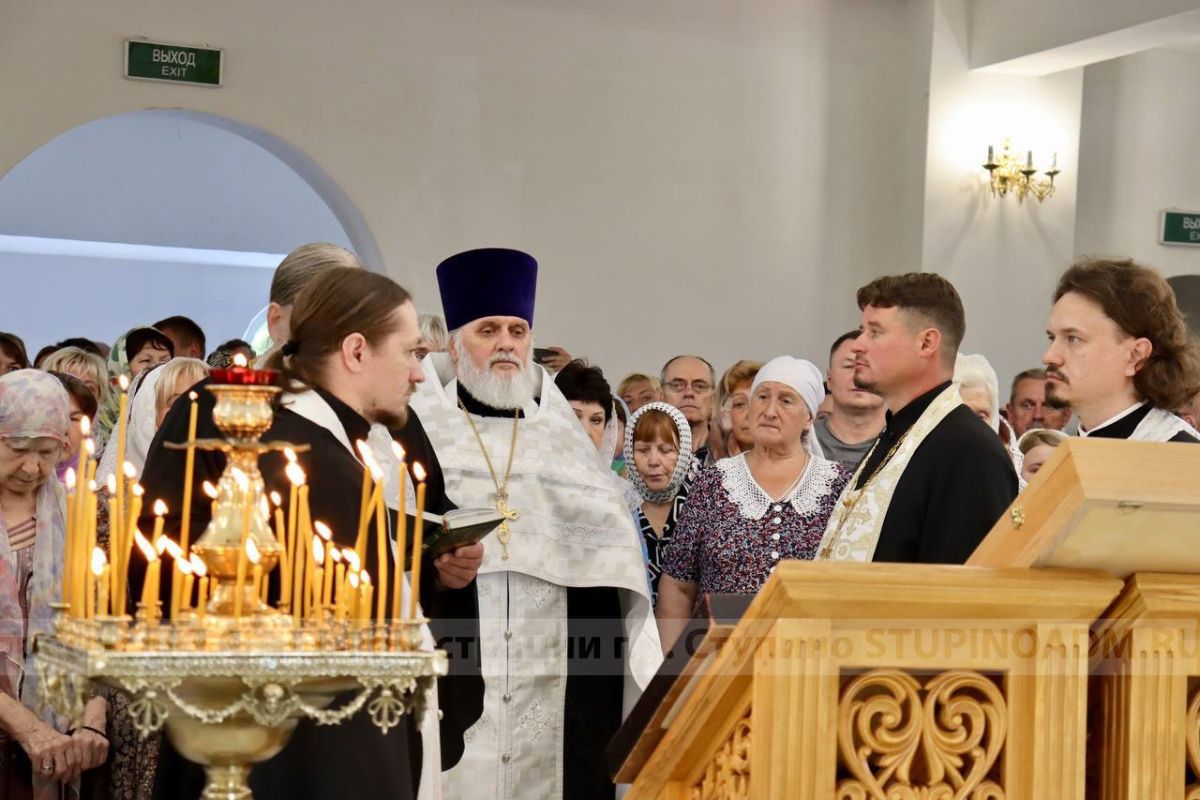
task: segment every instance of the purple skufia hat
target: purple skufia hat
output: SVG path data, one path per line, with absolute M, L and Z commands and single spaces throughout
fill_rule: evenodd
M 523 319 L 532 327 L 536 291 L 537 263 L 532 256 L 517 250 L 501 248 L 483 248 L 464 252 L 447 258 L 437 268 L 438 281 L 447 328 L 452 331 L 478 319 L 495 316 L 508 316 Z

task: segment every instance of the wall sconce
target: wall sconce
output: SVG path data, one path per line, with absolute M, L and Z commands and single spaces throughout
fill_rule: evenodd
M 1023 164 L 1012 153 L 1009 139 L 1005 139 L 999 159 L 994 158 L 993 147 L 989 144 L 987 162 L 982 167 L 989 172 L 991 191 L 994 196 L 1004 197 L 1010 192 L 1014 193 L 1021 203 L 1029 193 L 1034 195 L 1039 202 L 1053 195 L 1055 191 L 1054 178 L 1062 171 L 1057 168 L 1057 153 L 1054 153 L 1050 169 L 1044 171 L 1045 178 L 1039 180 L 1034 177 L 1038 172 L 1034 165 L 1033 152 L 1028 150 Z

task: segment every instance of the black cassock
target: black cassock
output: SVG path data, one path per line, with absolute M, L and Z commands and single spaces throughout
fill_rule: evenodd
M 340 800 L 348 796 L 384 799 L 415 797 L 420 778 L 421 742 L 412 717 L 384 736 L 363 712 L 338 726 L 322 727 L 302 720 L 289 743 L 278 756 L 254 767 L 249 781 L 257 800 Z M 329 525 L 339 546 L 354 547 L 364 467 L 331 431 L 285 408 L 277 408 L 273 424 L 262 440 L 308 445 L 310 449 L 296 455 L 307 476 L 312 517 Z M 450 653 L 450 674 L 439 680 L 439 700 L 443 716 L 440 726 L 443 770 L 455 765 L 462 755 L 464 731 L 482 714 L 483 684 L 478 674 L 478 653 Z M 186 441 L 190 404 L 185 394 L 170 411 L 151 446 L 142 479 L 148 509 L 161 497 L 173 513 L 182 508 L 185 452 L 164 447 L 165 443 Z M 437 590 L 432 579 L 421 582 L 421 602 L 436 639 L 445 637 L 443 630 L 478 635 L 478 612 L 474 583 L 460 590 Z M 408 464 L 421 463 L 427 468 L 427 510 L 438 513 L 454 508 L 445 495 L 442 471 L 419 420 L 411 412 L 404 428 L 392 433 L 408 454 Z M 205 781 L 202 769 L 180 757 L 164 736 L 153 796 L 167 800 L 199 797 Z M 210 519 L 210 505 L 200 488 L 204 480 L 216 483 L 226 463 L 223 453 L 196 450 L 194 481 L 191 526 L 193 541 L 201 535 Z M 350 442 L 366 440 L 370 426 L 366 419 L 330 393 L 316 390 L 335 412 Z M 263 455 L 259 464 L 267 488 L 286 496 L 290 489 L 281 453 Z M 212 421 L 214 399 L 201 382 L 195 389 L 199 395 L 197 438 L 221 438 Z M 376 537 L 373 530 L 367 538 L 366 566 L 376 564 Z M 180 518 L 168 516 L 165 529 L 177 537 Z M 144 514 L 139 524 L 144 531 L 153 526 L 153 518 Z M 427 560 L 422 571 L 431 578 L 436 572 Z M 277 591 L 278 572 L 272 572 L 272 595 Z M 141 577 L 131 570 L 131 583 L 139 584 Z M 164 596 L 169 590 L 167 579 L 163 581 Z

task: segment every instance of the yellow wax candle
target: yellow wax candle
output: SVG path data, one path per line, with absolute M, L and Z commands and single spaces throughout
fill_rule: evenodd
M 129 380 L 124 374 L 117 379 L 120 391 L 117 430 L 114 434 L 117 438 L 117 449 L 114 482 L 109 488 L 116 500 L 115 516 L 110 514 L 110 540 L 113 535 L 113 531 L 124 533 L 124 511 L 125 491 L 123 467 L 125 459 L 126 434 Z M 118 563 L 113 560 L 110 551 L 110 563 Z
M 194 573 L 190 568 L 184 576 L 184 588 L 181 597 L 182 599 L 181 610 L 191 610 L 191 598 L 194 586 Z
M 91 551 L 95 547 L 98 516 L 98 499 L 96 483 L 93 481 L 88 484 L 87 512 L 85 516 L 84 547 L 82 551 L 83 560 L 76 574 L 83 574 L 87 572 L 87 565 L 86 560 Z M 82 616 L 85 612 L 85 608 L 87 604 L 86 581 L 79 581 L 77 589 L 78 605 Z M 117 611 L 118 614 L 123 613 L 123 607 Z
M 343 613 L 343 618 L 357 619 L 361 581 L 358 572 L 352 572 L 347 575 L 347 585 L 346 599 L 344 604 Z
M 336 594 L 334 604 L 336 617 L 340 617 L 341 608 L 345 598 L 345 573 L 346 565 L 341 557 L 340 552 L 335 550 L 338 554 L 335 565 L 335 577 L 334 582 Z
M 103 565 L 105 561 L 102 550 L 98 560 L 94 552 L 91 561 L 91 568 L 87 573 L 85 581 L 86 595 L 87 601 L 84 606 L 82 616 L 86 619 L 92 619 L 95 615 L 94 601 L 96 594 L 96 582 L 102 575 L 102 569 L 96 569 L 97 565 Z M 94 548 L 96 551 L 100 548 Z
M 313 567 L 311 563 L 311 538 L 310 511 L 308 501 L 309 486 L 301 485 L 298 492 L 297 527 L 295 546 L 293 551 L 292 602 L 294 620 L 299 623 L 307 610 L 307 595 L 302 591 L 306 588 L 312 588 L 309 584 Z
M 188 552 L 190 545 L 190 520 L 193 486 L 198 407 L 198 395 L 194 392 L 189 392 L 190 409 L 185 464 L 185 473 L 181 514 L 180 545 L 184 552 Z
M 243 597 L 245 593 L 248 562 L 252 561 L 257 565 L 259 554 L 253 539 L 243 534 L 243 544 L 239 549 L 239 555 L 237 567 L 234 598 L 235 602 L 234 609 L 234 619 L 240 619 L 243 612 Z
M 76 533 L 77 505 L 75 473 L 74 468 L 68 468 L 65 474 L 65 488 L 67 493 L 66 512 L 66 524 L 64 548 L 63 570 L 60 602 L 69 605 L 71 601 L 72 587 L 74 583 L 75 553 L 79 544 Z M 67 613 L 74 616 L 76 609 L 70 608 Z
M 377 477 L 377 483 L 380 489 L 375 510 L 376 540 L 377 550 L 377 573 L 380 589 L 378 593 L 376 608 L 376 621 L 382 625 L 385 618 L 388 581 L 389 544 L 384 493 L 385 477 L 381 472 Z
M 262 599 L 264 587 L 262 564 L 254 564 L 252 570 L 252 596 L 257 598 Z
M 147 560 L 148 565 L 142 589 L 141 602 L 149 614 L 159 596 L 159 578 L 161 566 L 161 561 L 155 548 L 139 531 L 134 530 L 134 541 Z
M 115 496 L 110 496 L 107 500 L 107 507 L 109 515 L 109 537 L 107 558 L 109 563 L 115 565 L 117 574 L 114 579 L 118 584 L 121 579 L 121 560 L 120 555 L 123 545 L 123 538 L 119 526 L 113 524 L 117 514 L 118 504 Z M 118 587 L 112 592 L 113 604 L 119 608 L 124 608 L 122 601 L 122 595 Z M 92 543 L 88 546 L 87 553 L 91 552 Z M 91 600 L 91 595 L 89 595 L 89 603 Z M 113 480 L 112 475 L 109 482 Z
M 406 490 L 407 472 L 404 449 L 397 443 L 393 441 L 392 448 L 399 465 L 398 478 L 397 518 L 395 556 L 395 573 L 393 577 L 393 590 L 391 614 L 392 619 L 401 619 L 401 601 L 405 566 L 404 562 L 407 550 Z
M 382 491 L 382 486 L 376 482 L 369 500 L 368 507 L 368 511 L 360 522 L 360 525 L 355 542 L 355 550 L 361 560 L 365 562 L 366 554 L 366 548 L 368 533 L 372 516 L 372 510 L 376 508 Z
M 370 614 L 374 587 L 373 587 L 368 573 L 363 572 L 361 576 L 361 596 L 358 608 L 357 627 L 361 629 L 365 628 L 370 618 Z
M 321 592 L 320 607 L 328 607 L 331 602 L 331 595 L 334 572 L 334 554 L 337 549 L 331 545 L 332 534 L 329 528 L 322 522 L 318 521 L 314 525 L 315 530 L 322 540 L 323 550 Z M 340 552 L 337 557 L 340 559 Z
M 191 553 L 188 560 L 191 567 L 191 575 L 185 577 L 185 589 L 183 595 L 183 606 L 190 608 L 193 582 L 193 578 L 206 587 L 207 567 L 201 558 L 195 553 Z M 199 602 L 198 605 L 202 606 L 204 602 Z
M 199 583 L 198 591 L 197 614 L 202 619 L 205 615 L 209 592 L 210 578 L 206 577 L 201 577 Z
M 122 545 L 117 554 L 121 560 L 115 569 L 114 582 L 114 596 L 119 592 L 123 602 L 127 592 L 128 571 L 133 545 L 133 532 L 136 528 L 136 521 L 140 512 L 144 491 L 141 486 L 135 483 L 131 483 L 128 490 L 127 509 L 133 511 L 121 539 Z
M 408 619 L 416 619 L 420 585 L 422 561 L 424 513 L 426 493 L 426 472 L 420 463 L 413 463 L 413 473 L 417 480 L 416 497 L 417 502 L 416 517 L 410 564 L 411 574 L 408 614 Z
M 176 580 L 172 588 L 172 603 L 170 619 L 175 620 L 179 618 L 181 610 L 190 604 L 192 569 L 190 564 L 187 560 L 176 559 L 174 563 Z
M 108 577 L 112 567 L 108 564 L 104 562 L 97 582 L 98 592 L 96 614 L 98 616 L 109 616 L 109 604 Z
M 277 541 L 281 550 L 278 562 L 280 575 L 280 590 L 279 607 L 287 610 L 287 590 L 290 584 L 290 569 L 289 552 L 286 528 L 283 512 L 281 495 L 277 492 L 272 491 L 269 495 L 275 508 L 274 513 L 275 533 Z
M 358 537 L 363 535 L 370 518 L 370 498 L 373 476 L 369 465 L 370 453 L 366 442 L 358 439 L 355 444 L 364 468 L 361 490 L 357 532 L 355 542 L 357 547 Z
M 308 562 L 305 573 L 304 591 L 303 596 L 304 614 L 307 618 L 313 616 L 314 596 L 319 594 L 322 578 L 321 569 L 318 565 L 324 562 L 324 548 L 320 538 L 311 535 L 310 540 Z

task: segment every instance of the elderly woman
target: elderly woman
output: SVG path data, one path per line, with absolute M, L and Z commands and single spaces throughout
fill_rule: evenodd
M 8 800 L 59 798 L 63 784 L 77 780 L 82 772 L 102 764 L 107 756 L 106 701 L 95 697 L 86 706 L 83 725 L 72 731 L 51 716 L 36 713 L 36 677 L 29 654 L 33 635 L 50 630 L 52 619 L 50 604 L 60 598 L 65 529 L 65 494 L 53 471 L 66 441 L 69 422 L 67 394 L 56 377 L 37 370 L 19 370 L 0 377 L 0 796 Z
M 674 538 L 664 560 L 657 607 L 661 639 L 665 648 L 672 644 L 689 617 L 698 593 L 756 593 L 781 559 L 814 559 L 829 517 L 850 475 L 841 465 L 823 458 L 812 427 L 816 411 L 824 395 L 822 372 L 810 362 L 783 355 L 765 364 L 755 377 L 750 393 L 749 422 L 754 446 L 747 452 L 722 460 L 704 470 L 691 489 Z
M 958 387 L 963 403 L 995 432 L 1008 451 L 1018 473 L 1021 468 L 1021 456 L 1016 447 L 1016 438 L 1010 425 L 999 413 L 1000 407 L 998 377 L 990 362 L 982 355 L 961 354 L 956 358 L 953 380 Z
M 629 466 L 628 477 L 639 494 L 642 501 L 635 514 L 646 552 L 652 596 L 656 601 L 661 577 L 663 556 L 672 539 L 687 496 L 684 484 L 692 458 L 690 425 L 680 411 L 665 402 L 652 402 L 641 407 L 632 414 L 627 425 L 624 446 L 625 462 Z
M 432 314 L 421 314 L 418 318 L 418 323 L 420 339 L 418 343 L 417 352 L 418 358 L 423 359 L 429 352 L 443 352 L 447 350 L 449 342 L 449 336 L 444 319 L 440 315 Z

